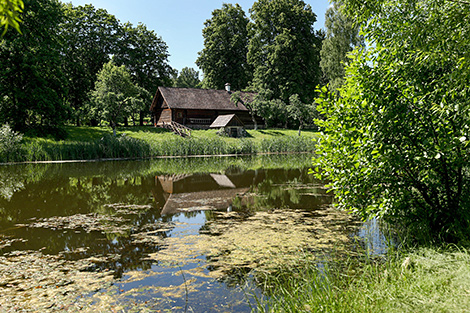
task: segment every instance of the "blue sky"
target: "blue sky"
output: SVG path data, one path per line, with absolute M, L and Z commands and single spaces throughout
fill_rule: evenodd
M 222 1 L 214 0 L 104 0 L 61 0 L 67 3 L 71 2 L 75 6 L 87 4 L 92 4 L 94 7 L 106 9 L 109 13 L 114 15 L 123 23 L 128 21 L 135 25 L 142 21 L 148 28 L 154 30 L 167 44 L 169 48 L 170 58 L 169 57 L 170 65 L 180 71 L 184 67 L 192 67 L 197 69 L 195 62 L 198 56 L 197 53 L 203 49 L 202 29 L 206 20 L 211 18 L 211 14 L 213 10 L 221 8 L 223 3 L 237 3 L 241 5 L 248 17 L 249 11 L 255 0 Z M 324 16 L 329 4 L 329 0 L 303 0 L 308 4 L 310 4 L 313 10 L 317 15 L 317 21 L 314 26 L 315 29 L 324 28 Z

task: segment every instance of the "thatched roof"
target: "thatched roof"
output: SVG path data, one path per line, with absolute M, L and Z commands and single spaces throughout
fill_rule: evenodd
M 227 115 L 219 115 L 210 126 L 210 128 L 220 128 L 225 127 L 232 121 L 234 122 L 231 124 L 235 124 L 238 126 L 243 126 L 243 124 L 238 117 L 234 114 L 231 114 Z
M 159 87 L 153 101 L 150 109 L 153 110 L 157 104 L 159 97 L 162 97 L 170 109 L 192 109 L 215 110 L 246 111 L 249 110 L 241 103 L 236 104 L 231 101 L 231 93 L 224 90 L 198 89 L 187 88 Z M 241 92 L 241 98 L 243 99 L 247 97 L 252 100 L 256 93 L 251 93 Z

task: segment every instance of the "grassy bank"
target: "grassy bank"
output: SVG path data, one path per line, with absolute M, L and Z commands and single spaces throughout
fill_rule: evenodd
M 315 143 L 311 140 L 317 135 L 313 132 L 307 131 L 302 132 L 302 136 L 297 136 L 297 132 L 292 130 L 248 130 L 247 138 L 235 138 L 221 137 L 216 134 L 216 130 L 203 130 L 193 131 L 191 138 L 182 138 L 164 129 L 149 127 L 132 127 L 118 129 L 118 137 L 113 137 L 111 129 L 98 127 L 67 127 L 67 139 L 62 141 L 40 138 L 24 138 L 18 151 L 9 155 L 3 156 L 0 162 L 50 161 L 99 159 L 110 158 L 148 158 L 162 156 L 215 155 L 226 154 L 243 154 L 289 152 L 313 152 Z
M 312 260 L 305 260 L 297 269 L 289 268 L 281 269 L 278 274 L 267 277 L 265 285 L 272 297 L 270 301 L 258 299 L 257 312 L 466 312 L 470 306 L 470 252 L 464 249 L 449 247 L 444 249 L 434 248 L 421 248 L 405 253 L 400 253 L 389 257 L 387 261 L 355 260 L 344 260 L 338 259 L 327 265 L 320 265 Z

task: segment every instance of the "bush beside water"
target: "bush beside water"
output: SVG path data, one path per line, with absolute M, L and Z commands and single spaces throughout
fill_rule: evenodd
M 20 144 L 23 138 L 23 135 L 13 131 L 9 125 L 5 123 L 0 129 L 0 160 L 4 160 L 4 162 L 14 161 L 19 149 L 20 149 Z

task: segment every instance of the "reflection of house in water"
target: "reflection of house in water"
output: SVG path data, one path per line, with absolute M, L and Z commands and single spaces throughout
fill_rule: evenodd
M 207 174 L 183 175 L 172 175 L 156 176 L 156 182 L 157 188 L 163 190 L 163 198 L 164 204 L 161 213 L 163 215 L 172 214 L 184 211 L 218 210 L 226 209 L 230 207 L 234 198 L 247 192 L 254 181 L 256 175 L 250 175 L 247 177 L 246 172 L 243 176 L 239 175 Z

